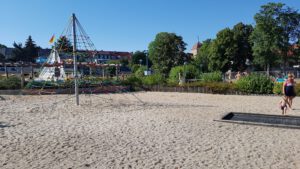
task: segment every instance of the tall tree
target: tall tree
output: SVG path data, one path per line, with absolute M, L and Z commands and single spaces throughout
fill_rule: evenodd
M 184 63 L 184 58 L 186 58 L 186 54 L 184 52 L 186 44 L 183 40 L 182 37 L 177 35 L 173 33 L 161 32 L 156 35 L 155 40 L 150 43 L 148 49 L 149 47 L 149 57 L 153 64 L 153 69 L 165 75 L 166 76 L 168 75 L 172 67 L 180 65 Z
M 31 62 L 35 62 L 35 60 L 38 56 L 38 51 L 39 47 L 37 47 L 34 41 L 33 41 L 31 36 L 29 36 L 25 43 L 25 45 L 24 49 L 26 54 L 24 59 L 22 60 L 24 61 Z
M 209 59 L 209 62 L 208 67 L 210 71 L 220 71 L 225 72 L 229 69 L 232 68 L 232 61 L 234 60 L 235 54 L 237 51 L 237 46 L 235 42 L 234 41 L 234 33 L 228 28 L 226 28 L 217 33 L 217 37 L 213 42 L 211 48 L 211 55 Z
M 211 50 L 212 42 L 214 42 L 210 39 L 208 39 L 204 41 L 203 40 L 202 45 L 199 50 L 196 56 L 194 63 L 195 66 L 199 68 L 201 72 L 206 72 L 208 71 L 208 67 L 209 59 L 211 56 Z
M 233 36 L 235 37 L 233 37 L 235 44 L 234 44 L 237 48 L 236 52 L 234 55 L 232 64 L 233 70 L 238 71 L 244 71 L 247 67 L 246 62 L 247 58 L 250 62 L 251 61 L 253 60 L 252 51 L 252 47 L 249 38 L 251 34 L 253 31 L 253 27 L 250 25 L 246 25 L 242 23 L 239 23 L 235 25 L 232 30 L 234 35 Z
M 280 60 L 281 58 L 283 67 L 285 69 L 289 49 L 293 43 L 297 42 L 300 34 L 300 16 L 298 12 L 289 7 L 286 7 L 285 4 L 279 3 L 268 3 L 267 5 L 263 5 L 258 13 L 254 17 L 256 24 L 252 35 L 251 36 L 251 40 L 253 43 L 253 48 L 254 62 L 259 65 L 263 66 L 267 71 L 271 66 L 275 65 L 279 58 Z
M 25 61 L 24 58 L 26 54 L 26 53 L 23 48 L 22 43 L 18 43 L 18 45 L 15 41 L 13 44 L 14 49 L 12 51 L 12 58 L 9 59 L 9 60 L 14 62 L 19 61 Z
M 65 36 L 61 36 L 58 40 L 56 45 L 56 49 L 57 48 L 59 52 L 63 52 L 68 53 L 73 51 L 73 47 L 72 44 L 69 39 Z
M 131 65 L 136 64 L 140 64 L 140 59 L 142 62 L 141 64 L 144 65 L 146 64 L 146 56 L 147 58 L 146 54 L 148 54 L 144 51 L 136 51 L 132 56 L 131 61 Z

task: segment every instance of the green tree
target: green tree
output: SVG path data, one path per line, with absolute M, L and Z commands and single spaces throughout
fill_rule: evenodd
M 242 23 L 239 23 L 235 25 L 232 30 L 234 35 L 233 34 L 234 37 L 233 38 L 235 43 L 234 46 L 238 48 L 237 49 L 234 55 L 232 65 L 232 69 L 235 71 L 243 71 L 247 68 L 246 61 L 248 58 L 250 62 L 251 61 L 253 60 L 252 51 L 252 46 L 249 39 L 250 36 L 253 31 L 253 27 L 250 25 L 246 25 Z
M 141 63 L 142 65 L 146 65 L 146 56 L 147 58 L 146 53 L 145 51 L 137 51 L 132 55 L 131 62 L 130 64 L 132 65 L 135 64 L 140 64 L 140 60 L 142 61 Z
M 208 71 L 208 67 L 209 59 L 211 55 L 211 51 L 212 43 L 213 41 L 210 39 L 206 39 L 208 40 L 203 41 L 202 45 L 199 50 L 193 63 L 196 67 L 199 67 L 199 70 L 202 72 L 206 72 Z
M 39 47 L 37 47 L 34 41 L 33 41 L 31 36 L 29 36 L 25 43 L 25 46 L 23 50 L 25 51 L 25 55 L 23 59 L 23 61 L 31 62 L 35 62 L 35 60 L 38 56 L 38 51 Z
M 211 57 L 210 55 L 209 60 L 208 69 L 211 71 L 220 71 L 225 72 L 229 69 L 230 69 L 232 65 L 231 64 L 234 59 L 235 55 L 237 52 L 237 46 L 234 40 L 234 33 L 228 28 L 226 28 L 217 33 L 217 37 L 213 42 L 211 48 Z
M 19 61 L 25 61 L 24 58 L 24 57 L 26 54 L 26 53 L 23 48 L 22 43 L 18 43 L 18 45 L 15 41 L 13 44 L 14 49 L 12 51 L 12 58 L 9 59 L 9 60 L 14 62 Z
M 167 76 L 170 71 L 172 67 L 180 65 L 182 65 L 186 56 L 184 52 L 185 48 L 186 45 L 181 36 L 179 36 L 173 33 L 161 32 L 156 35 L 155 40 L 150 43 L 148 49 L 149 47 L 149 57 L 153 64 L 153 68 L 160 73 L 166 76 Z
M 279 61 L 277 60 L 281 58 L 284 69 L 287 61 L 287 55 L 292 43 L 297 42 L 300 34 L 300 16 L 298 12 L 289 7 L 287 7 L 281 3 L 268 3 L 267 5 L 263 5 L 258 13 L 254 17 L 256 25 L 252 34 L 250 38 L 253 44 L 253 48 L 254 62 L 255 63 L 265 68 L 265 70 L 269 71 L 269 68 L 275 65 Z
M 69 39 L 65 36 L 61 36 L 58 40 L 56 45 L 56 49 L 57 48 L 59 52 L 63 52 L 68 53 L 73 51 L 73 47 L 72 44 Z

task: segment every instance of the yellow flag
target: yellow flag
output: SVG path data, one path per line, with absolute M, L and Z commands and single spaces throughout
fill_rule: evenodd
M 49 41 L 50 44 L 54 42 L 55 36 L 54 34 Z

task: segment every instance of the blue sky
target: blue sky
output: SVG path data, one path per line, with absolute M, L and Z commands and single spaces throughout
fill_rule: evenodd
M 14 41 L 23 43 L 30 34 L 34 41 L 43 48 L 50 47 L 49 40 L 54 33 L 58 37 L 65 28 L 72 13 L 76 15 L 98 50 L 129 51 L 146 50 L 150 42 L 154 40 L 156 34 L 160 32 L 171 32 L 181 36 L 187 44 L 187 51 L 190 51 L 198 36 L 200 41 L 210 38 L 215 38 L 216 33 L 222 29 L 228 27 L 232 28 L 236 23 L 241 22 L 254 25 L 254 21 L 253 17 L 259 10 L 261 5 L 271 2 L 281 2 L 295 9 L 300 9 L 300 0 L 271 1 L 261 0 L 170 0 L 1 0 L 0 17 L 0 43 L 10 47 Z

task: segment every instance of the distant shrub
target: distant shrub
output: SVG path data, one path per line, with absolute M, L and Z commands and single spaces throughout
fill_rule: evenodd
M 11 76 L 11 77 L 1 79 L 0 82 L 0 89 L 5 89 L 3 90 L 12 89 L 20 89 L 21 87 L 21 80 L 20 78 L 15 76 Z
M 278 94 L 278 95 L 282 94 L 282 90 L 283 82 L 276 82 L 274 83 L 273 92 L 274 94 Z
M 268 76 L 259 74 L 253 74 L 243 77 L 236 82 L 237 87 L 240 91 L 248 93 L 263 94 L 269 94 L 273 92 L 274 82 Z
M 139 78 L 133 75 L 130 76 L 121 83 L 124 85 L 137 86 L 141 86 L 142 84 L 142 80 Z
M 222 80 L 222 73 L 220 72 L 212 72 L 210 73 L 204 73 L 200 75 L 200 79 L 204 82 L 221 82 Z
M 179 72 L 181 76 L 182 76 L 186 75 L 186 79 L 194 79 L 198 77 L 199 75 L 199 70 L 193 65 L 185 65 L 181 66 L 177 66 L 172 68 L 169 74 L 168 83 L 172 84 L 177 83 L 178 85 L 179 79 Z
M 217 93 L 224 94 L 230 91 L 232 91 L 236 90 L 236 85 L 233 83 L 216 82 L 210 83 L 212 82 L 206 82 L 200 81 L 202 82 L 198 82 L 188 83 L 183 86 L 186 87 L 204 87 L 208 89 L 213 93 Z
M 150 85 L 148 86 L 162 84 L 166 81 L 165 80 L 162 74 L 157 73 L 155 74 L 151 74 L 153 75 L 146 76 L 142 78 L 142 81 L 144 85 Z
M 140 78 L 144 76 L 144 71 L 148 70 L 147 69 L 147 67 L 145 66 L 141 66 L 135 71 L 134 75 L 139 78 Z

